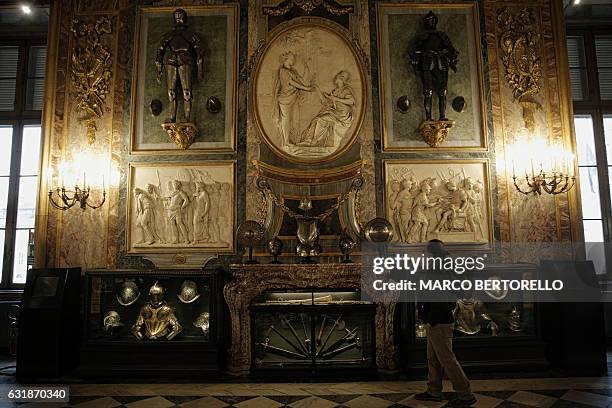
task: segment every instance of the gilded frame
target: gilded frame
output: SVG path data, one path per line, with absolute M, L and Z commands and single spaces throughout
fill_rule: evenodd
M 402 165 L 406 166 L 410 165 L 425 166 L 439 165 L 443 166 L 447 165 L 459 166 L 469 164 L 477 164 L 481 166 L 483 179 L 482 181 L 484 189 L 482 193 L 486 211 L 484 217 L 487 227 L 487 231 L 486 242 L 450 242 L 447 244 L 462 246 L 466 244 L 480 248 L 491 248 L 494 242 L 494 234 L 493 211 L 491 188 L 490 165 L 489 159 L 483 158 L 474 158 L 470 159 L 416 159 L 412 160 L 406 159 L 389 159 L 383 160 L 383 202 L 384 216 L 391 221 L 387 206 L 388 202 L 388 184 L 390 180 L 389 173 L 390 167 L 396 165 Z M 412 246 L 420 246 L 425 243 L 399 243 L 395 242 L 394 245 L 400 248 L 409 248 Z M 427 237 L 429 239 L 434 237 Z
M 488 151 L 487 115 L 484 82 L 479 12 L 477 3 L 461 3 L 401 3 L 377 3 L 377 29 L 379 69 L 380 76 L 379 97 L 381 109 L 380 121 L 383 152 L 405 152 L 409 151 L 426 152 L 436 151 L 440 152 L 459 151 Z M 475 66 L 477 71 L 476 78 L 478 104 L 477 111 L 480 117 L 479 124 L 474 124 L 474 128 L 480 130 L 479 146 L 448 146 L 444 144 L 438 147 L 420 146 L 394 146 L 390 139 L 391 127 L 389 122 L 394 120 L 389 118 L 395 108 L 395 102 L 392 95 L 388 95 L 388 88 L 391 80 L 387 75 L 385 62 L 387 58 L 386 52 L 388 39 L 384 36 L 383 17 L 386 10 L 400 10 L 408 9 L 428 11 L 433 9 L 466 10 L 470 13 L 472 22 L 472 30 L 475 60 L 470 62 L 470 66 Z M 447 112 L 451 109 L 450 101 L 447 101 Z M 452 137 L 453 128 L 449 133 L 449 138 Z M 410 69 L 408 62 L 406 62 L 406 69 Z M 421 103 L 420 99 L 411 103 Z
M 143 21 L 147 15 L 167 13 L 170 19 L 173 11 L 179 7 L 165 7 L 143 6 L 138 7 L 136 25 L 133 59 L 134 63 L 131 81 L 131 102 L 130 153 L 137 155 L 168 154 L 232 153 L 236 151 L 236 138 L 238 91 L 238 44 L 239 22 L 239 6 L 236 2 L 226 4 L 216 5 L 180 6 L 188 15 L 193 12 L 228 14 L 227 40 L 230 45 L 227 49 L 228 63 L 226 74 L 226 91 L 222 101 L 225 111 L 224 131 L 228 140 L 223 142 L 216 142 L 220 146 L 197 146 L 206 143 L 197 141 L 186 150 L 180 149 L 169 139 L 166 147 L 154 148 L 142 148 L 137 140 L 140 130 L 138 124 L 140 117 L 138 108 L 144 104 L 140 75 L 144 62 L 142 58 L 143 25 Z
M 129 163 L 128 176 L 127 204 L 126 209 L 126 240 L 127 254 L 133 255 L 138 254 L 165 254 L 188 253 L 213 253 L 234 254 L 236 250 L 236 238 L 235 233 L 237 222 L 237 185 L 236 160 L 212 160 L 209 161 L 167 162 L 161 162 L 151 163 L 147 162 Z M 164 247 L 138 248 L 134 248 L 132 240 L 132 232 L 134 220 L 132 216 L 134 203 L 133 190 L 135 186 L 134 180 L 135 172 L 140 168 L 162 169 L 173 168 L 177 169 L 198 168 L 212 168 L 210 167 L 221 168 L 231 171 L 232 190 L 231 194 L 232 204 L 231 220 L 229 228 L 231 228 L 231 239 L 226 248 L 210 247 L 192 247 L 188 246 L 163 248 Z
M 347 152 L 358 139 L 366 114 L 368 86 L 366 72 L 362 58 L 353 44 L 345 28 L 333 22 L 317 17 L 299 17 L 285 23 L 280 24 L 270 32 L 263 46 L 256 56 L 255 69 L 250 80 L 249 92 L 251 104 L 250 112 L 256 126 L 258 133 L 275 155 L 292 163 L 303 164 L 318 164 L 330 162 Z M 264 128 L 258 107 L 258 101 L 257 84 L 263 62 L 271 47 L 275 45 L 280 36 L 292 30 L 305 27 L 313 27 L 328 31 L 339 38 L 350 51 L 355 61 L 361 87 L 361 94 L 360 113 L 348 142 L 332 153 L 324 157 L 313 159 L 302 159 L 280 150 L 270 138 Z

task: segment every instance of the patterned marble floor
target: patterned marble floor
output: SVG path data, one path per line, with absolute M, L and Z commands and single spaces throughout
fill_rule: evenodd
M 68 407 L 91 408 L 160 408 L 183 407 L 221 408 L 226 407 L 249 408 L 330 408 L 347 407 L 351 408 L 444 407 L 445 403 L 420 403 L 414 400 L 413 394 L 424 389 L 424 382 L 420 381 L 316 383 L 164 384 L 79 384 L 70 386 L 71 400 L 69 404 L 41 404 L 29 403 L 16 405 L 0 398 L 0 407 L 34 407 L 51 408 Z M 612 407 L 612 377 L 594 378 L 517 379 L 499 380 L 473 380 L 472 384 L 478 400 L 474 407 L 491 408 L 527 408 L 531 407 L 574 408 Z M 0 386 L 0 395 L 5 395 L 11 385 L 4 384 Z M 446 397 L 451 398 L 453 393 L 446 393 Z M 449 383 L 444 389 L 450 389 Z

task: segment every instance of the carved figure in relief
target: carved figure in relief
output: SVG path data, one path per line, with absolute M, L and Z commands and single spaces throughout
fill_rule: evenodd
M 296 57 L 293 52 L 285 52 L 280 57 L 280 65 L 274 87 L 274 116 L 280 135 L 283 147 L 294 143 L 299 137 L 295 128 L 294 117 L 298 102 L 301 97 L 303 91 L 311 92 L 314 88 L 310 85 L 306 84 L 304 80 L 294 67 Z
M 350 76 L 349 72 L 344 70 L 337 73 L 333 79 L 334 89 L 329 93 L 321 91 L 319 87 L 315 85 L 323 106 L 317 115 L 311 119 L 310 123 L 301 136 L 301 138 L 297 144 L 301 146 L 318 147 L 333 147 L 338 146 L 340 142 L 352 125 L 353 119 L 353 107 L 355 103 L 355 98 L 352 90 L 349 84 Z
M 424 180 L 421 184 L 420 193 L 415 197 L 413 205 L 412 216 L 412 227 L 410 230 L 410 234 L 414 235 L 418 241 L 416 242 L 426 242 L 428 239 L 429 220 L 424 210 L 434 207 L 439 204 L 439 200 L 430 204 L 429 199 L 429 195 L 431 192 L 432 188 L 428 180 Z
M 188 195 L 183 190 L 181 181 L 177 180 L 173 180 L 171 183 L 172 188 L 170 196 L 168 197 L 167 216 L 169 220 L 173 238 L 174 238 L 173 243 L 183 242 L 189 244 L 191 241 L 189 235 L 187 226 L 184 219 L 184 214 L 190 203 Z
M 210 240 L 209 229 L 209 212 L 211 204 L 210 202 L 210 198 L 207 192 L 203 181 L 196 181 L 195 186 L 196 190 L 194 195 L 193 204 L 194 209 L 193 214 L 193 226 L 194 242 L 207 242 Z
M 394 231 L 398 231 L 398 234 L 393 238 L 397 240 L 403 241 L 401 237 L 399 216 L 398 211 L 397 202 L 397 198 L 400 192 L 401 188 L 401 184 L 398 180 L 394 180 L 389 183 L 389 192 L 387 198 L 391 212 L 391 216 L 389 220 L 394 228 Z
M 209 220 L 209 230 L 210 238 L 212 242 L 221 242 L 221 237 L 219 221 L 219 216 L 221 212 L 226 211 L 226 208 L 221 207 L 220 198 L 220 183 L 214 183 L 207 186 L 211 201 L 210 215 Z
M 401 190 L 397 197 L 396 202 L 397 214 L 398 212 L 399 233 L 403 242 L 407 242 L 412 224 L 412 214 L 414 199 L 414 192 L 412 191 L 413 183 L 412 179 L 404 179 L 400 182 Z
M 134 193 L 136 200 L 136 211 L 137 215 L 136 222 L 136 226 L 140 228 L 142 232 L 141 238 L 137 243 L 143 243 L 152 244 L 156 242 L 161 242 L 161 239 L 157 232 L 155 211 L 156 213 L 156 202 L 159 197 L 155 188 L 152 184 L 146 184 L 145 189 L 137 188 L 134 189 Z
M 435 233 L 439 233 L 441 230 L 452 231 L 455 229 L 455 222 L 458 216 L 463 216 L 465 219 L 465 211 L 468 204 L 468 199 L 464 189 L 458 189 L 455 183 L 451 181 L 447 181 L 445 186 L 449 193 L 448 195 L 440 200 L 440 207 L 436 213 L 439 214 L 439 221 L 434 230 Z
M 179 89 L 179 84 L 182 91 L 184 116 L 185 122 L 190 122 L 192 103 L 193 73 L 196 72 L 199 79 L 203 79 L 203 61 L 204 53 L 200 35 L 188 29 L 187 22 L 187 13 L 182 9 L 176 9 L 173 14 L 175 25 L 173 30 L 163 35 L 155 60 L 158 81 L 161 85 L 164 68 L 166 75 L 166 88 L 171 108 L 171 115 L 167 122 L 175 124 L 177 117 L 177 93 Z
M 231 231 L 226 228 L 222 228 L 220 227 L 229 223 L 229 219 L 231 212 L 231 185 L 228 183 L 220 183 L 220 190 L 219 207 L 224 210 L 219 212 L 218 216 L 220 228 L 220 242 L 229 242 Z
M 477 240 L 482 239 L 484 235 L 481 222 L 482 220 L 477 209 L 476 210 L 477 195 L 474 189 L 474 182 L 470 177 L 466 177 L 463 181 L 463 189 L 466 195 L 467 199 L 467 203 L 465 211 L 466 215 L 466 221 L 470 232 L 474 232 Z

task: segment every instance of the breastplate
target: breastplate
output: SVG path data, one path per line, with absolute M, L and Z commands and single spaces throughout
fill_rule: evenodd
M 145 336 L 150 339 L 158 339 L 168 334 L 170 323 L 170 317 L 172 313 L 171 308 L 165 305 L 161 306 L 158 308 L 152 308 L 151 306 L 147 305 L 143 311 L 144 324 L 145 330 Z

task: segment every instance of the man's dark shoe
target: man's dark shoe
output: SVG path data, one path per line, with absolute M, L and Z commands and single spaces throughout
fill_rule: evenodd
M 465 407 L 469 407 L 473 405 L 477 402 L 477 400 L 473 395 L 471 399 L 463 399 L 457 398 L 453 400 L 450 401 L 447 405 L 447 407 L 458 408 Z
M 414 395 L 414 399 L 420 401 L 431 401 L 440 402 L 442 401 L 442 397 L 433 395 L 428 392 L 422 392 L 424 393 L 419 393 Z

